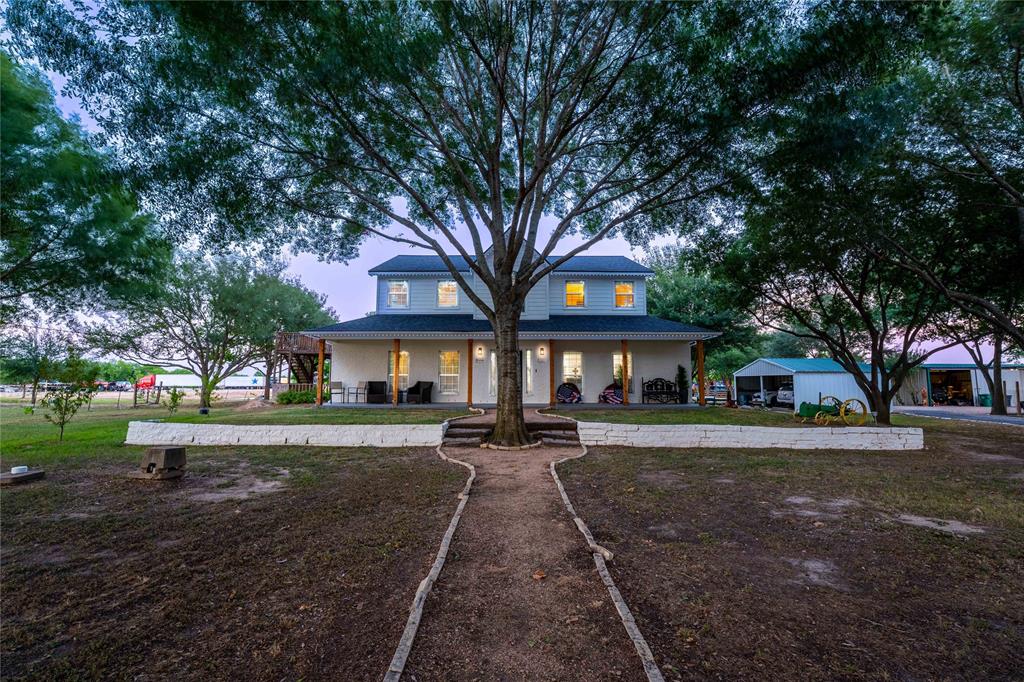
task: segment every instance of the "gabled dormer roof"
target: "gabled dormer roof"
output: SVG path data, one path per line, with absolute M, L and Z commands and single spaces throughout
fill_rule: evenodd
M 654 275 L 652 270 L 624 256 L 595 256 L 579 255 L 571 257 L 564 263 L 557 267 L 554 272 L 561 274 L 590 274 L 647 276 Z M 370 275 L 391 275 L 447 273 L 448 269 L 441 258 L 435 255 L 398 255 L 368 270 Z M 470 272 L 470 267 L 461 255 L 448 255 L 459 272 Z M 547 262 L 556 262 L 561 256 L 549 256 Z

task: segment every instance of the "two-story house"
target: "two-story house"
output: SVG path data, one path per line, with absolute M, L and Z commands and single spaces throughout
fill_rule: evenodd
M 647 280 L 654 272 L 635 261 L 619 256 L 574 256 L 553 271 L 529 292 L 521 319 L 519 336 L 524 404 L 554 404 L 556 388 L 564 382 L 580 387 L 584 402 L 597 402 L 601 392 L 622 375 L 622 357 L 626 353 L 630 402 L 640 402 L 641 380 L 659 377 L 675 381 L 679 364 L 691 375 L 691 347 L 719 333 L 647 315 Z M 437 255 L 398 255 L 368 271 L 376 280 L 376 313 L 305 332 L 326 342 L 331 359 L 330 380 L 335 386 L 353 387 L 364 381 L 387 381 L 390 400 L 396 369 L 399 394 L 418 381 L 433 381 L 432 401 L 479 404 L 496 403 L 497 365 L 492 329 L 487 319 L 458 285 Z M 449 256 L 483 300 L 490 302 L 489 294 L 460 256 Z M 329 398 L 336 403 L 344 399 L 345 389 Z

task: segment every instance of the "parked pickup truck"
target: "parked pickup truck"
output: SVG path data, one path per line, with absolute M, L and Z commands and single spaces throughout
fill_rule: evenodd
M 769 399 L 769 404 L 773 406 L 776 405 L 781 405 L 794 406 L 794 389 L 792 383 L 784 383 L 779 388 L 775 395 Z

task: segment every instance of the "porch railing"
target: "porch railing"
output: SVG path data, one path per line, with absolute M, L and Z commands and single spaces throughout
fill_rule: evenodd
M 290 353 L 303 354 L 318 354 L 318 339 L 312 337 L 298 332 L 278 332 L 276 339 L 275 348 L 278 353 L 286 354 Z
M 316 383 L 276 383 L 272 385 L 272 389 L 275 395 L 276 395 L 285 391 L 315 391 L 316 387 Z

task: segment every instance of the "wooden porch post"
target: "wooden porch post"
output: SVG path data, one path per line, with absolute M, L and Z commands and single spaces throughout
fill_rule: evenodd
M 622 338 L 621 343 L 622 362 L 623 400 L 623 405 L 629 405 L 629 393 L 628 389 L 629 385 L 629 372 L 630 370 L 628 358 L 628 341 Z
M 702 406 L 706 406 L 705 385 L 704 350 L 704 342 L 700 340 L 696 342 L 697 360 L 698 384 L 698 403 Z
M 555 372 L 555 357 L 554 340 L 549 338 L 548 347 L 549 381 L 549 406 L 554 407 L 556 403 Z
M 472 406 L 473 402 L 473 373 L 475 360 L 473 350 L 473 339 L 467 339 L 467 349 L 468 353 L 467 358 L 467 372 L 468 376 L 467 397 L 467 406 Z
M 325 358 L 325 339 L 318 339 L 318 369 L 317 378 L 316 401 L 316 406 L 321 406 L 323 402 L 323 378 Z
M 392 395 L 392 402 L 393 406 L 397 406 L 399 401 L 399 378 L 400 356 L 400 339 L 397 338 L 393 340 L 393 359 L 394 357 L 392 384 L 393 382 Z

